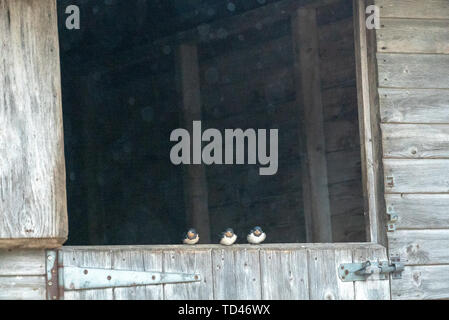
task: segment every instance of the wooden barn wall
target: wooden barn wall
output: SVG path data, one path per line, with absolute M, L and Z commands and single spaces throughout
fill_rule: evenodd
M 45 279 L 46 267 L 46 257 L 44 249 L 26 250 L 15 249 L 15 250 L 0 249 L 0 300 L 41 300 L 46 299 L 46 283 Z
M 376 4 L 381 8 L 381 29 L 377 31 L 377 50 L 380 105 L 385 177 L 385 196 L 387 212 L 399 215 L 396 232 L 388 232 L 388 238 L 390 254 L 400 254 L 405 261 L 406 267 L 401 280 L 392 280 L 392 298 L 397 299 L 438 299 L 449 298 L 449 103 L 449 2 L 445 0 L 420 1 L 416 0 L 377 0 Z

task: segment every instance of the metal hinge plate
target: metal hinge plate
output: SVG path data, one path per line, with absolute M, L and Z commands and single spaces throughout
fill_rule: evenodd
M 116 270 L 101 268 L 90 268 L 67 266 L 63 266 L 62 259 L 57 250 L 47 250 L 46 277 L 47 299 L 54 300 L 62 298 L 64 290 L 74 290 L 93 289 L 137 286 L 154 285 L 174 283 L 180 283 L 197 282 L 201 281 L 200 275 L 196 274 L 166 272 L 148 271 L 120 270 Z
M 401 274 L 404 269 L 404 265 L 400 262 L 399 257 L 392 257 L 390 262 L 386 261 L 368 261 L 361 263 L 349 263 L 341 264 L 338 269 L 338 274 L 340 279 L 344 282 L 358 281 L 379 280 L 386 280 L 389 278 L 389 274 L 391 274 L 393 279 L 401 279 Z
M 114 270 L 109 269 L 93 268 L 69 267 L 63 267 L 64 290 L 71 290 L 94 289 L 102 288 L 125 287 L 134 286 L 153 285 L 173 283 L 178 283 L 197 282 L 201 280 L 200 275 L 196 274 L 174 273 L 170 273 L 150 271 Z

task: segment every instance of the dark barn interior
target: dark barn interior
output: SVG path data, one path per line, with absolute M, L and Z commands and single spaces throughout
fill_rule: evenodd
M 217 243 L 218 234 L 227 227 L 234 228 L 241 244 L 246 242 L 246 234 L 254 225 L 260 225 L 267 234 L 267 243 L 308 242 L 305 208 L 310 195 L 305 192 L 307 148 L 307 133 L 303 124 L 306 115 L 295 69 L 296 60 L 291 17 L 281 12 L 284 1 L 262 0 L 107 0 L 103 1 L 61 0 L 58 4 L 69 224 L 68 245 L 178 244 L 185 230 L 191 226 L 210 230 L 210 236 L 201 237 L 200 243 Z M 358 116 L 352 1 L 343 0 L 336 4 L 320 6 L 315 10 L 318 36 L 322 110 L 328 197 L 333 242 L 366 241 Z M 201 118 L 204 128 L 259 128 L 279 130 L 279 167 L 276 175 L 259 176 L 258 165 L 196 165 L 192 167 L 173 165 L 170 160 L 170 134 L 173 129 L 187 127 L 190 120 Z M 72 4 L 79 5 L 81 16 L 80 30 L 68 30 L 65 26 L 65 8 Z M 197 75 L 199 84 L 199 101 L 194 110 L 182 106 L 187 89 L 181 85 L 194 83 Z M 188 70 L 199 70 L 196 76 L 182 71 L 182 61 L 192 64 Z M 180 50 L 184 42 L 190 49 L 193 37 L 195 42 L 194 51 Z M 193 225 L 192 215 L 200 215 L 200 227 Z

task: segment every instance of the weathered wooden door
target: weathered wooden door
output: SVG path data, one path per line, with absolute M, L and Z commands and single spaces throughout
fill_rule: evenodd
M 348 300 L 359 299 L 390 299 L 390 280 L 342 281 L 339 276 L 340 265 L 345 263 L 388 260 L 385 248 L 376 244 L 271 244 L 261 246 L 239 245 L 227 248 L 217 245 L 202 245 L 191 247 L 173 245 L 165 246 L 63 247 L 56 251 L 47 251 L 47 272 L 51 276 L 47 280 L 48 298 L 53 299 L 237 299 L 342 299 Z M 51 256 L 57 251 L 59 268 L 54 265 Z M 173 281 L 176 283 L 162 283 L 166 281 Z M 137 270 L 143 273 L 132 273 Z M 56 270 L 58 274 L 51 271 Z

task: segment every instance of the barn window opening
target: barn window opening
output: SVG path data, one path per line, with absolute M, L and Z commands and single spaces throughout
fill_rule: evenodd
M 218 243 L 219 234 L 230 226 L 238 236 L 237 243 L 246 243 L 246 234 L 255 226 L 261 226 L 267 235 L 265 243 L 348 242 L 366 241 L 355 57 L 352 1 L 246 0 L 99 1 L 59 0 L 58 9 L 69 230 L 68 245 L 179 244 L 188 227 L 197 228 L 201 243 Z M 232 164 L 225 164 L 226 151 L 225 131 L 254 129 L 257 148 L 251 148 L 251 137 L 244 137 L 243 162 L 237 161 L 239 150 L 233 145 Z M 174 164 L 170 156 L 177 142 L 169 139 L 176 129 L 185 129 L 189 134 L 192 161 L 190 165 Z M 223 140 L 209 155 L 213 158 L 221 151 L 223 163 L 205 163 L 201 153 L 212 140 L 203 137 L 207 129 L 221 133 Z M 80 29 L 67 29 L 65 10 L 71 4 L 80 8 Z M 254 150 L 262 150 L 265 146 L 265 156 L 277 161 L 275 174 L 261 174 L 260 169 L 271 165 L 260 161 Z M 194 143 L 200 148 L 200 163 L 194 163 Z M 195 121 L 201 121 L 201 135 L 193 135 Z M 265 141 L 261 141 L 258 130 L 266 130 Z M 269 135 L 276 131 L 276 141 Z

